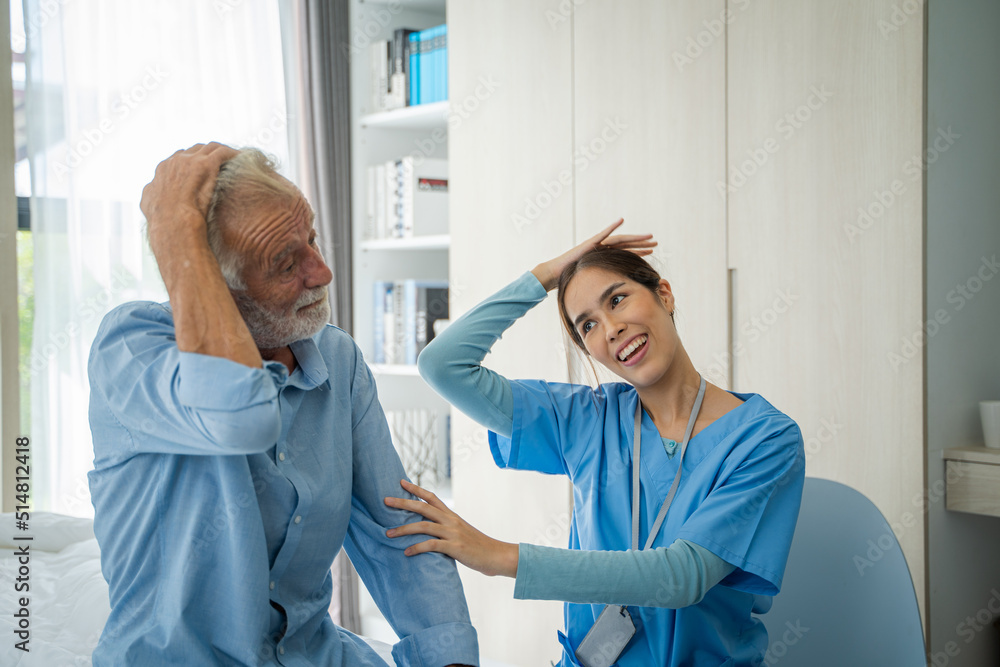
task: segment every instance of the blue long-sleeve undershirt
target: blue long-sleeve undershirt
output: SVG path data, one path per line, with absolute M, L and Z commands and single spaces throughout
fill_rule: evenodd
M 708 591 L 736 568 L 704 547 L 685 540 L 676 540 L 670 547 L 639 551 L 584 551 L 520 544 L 514 597 L 520 599 L 545 599 L 584 603 L 625 604 L 677 608 L 698 603 Z M 546 291 L 531 272 L 527 272 L 512 283 L 470 310 L 434 338 L 418 357 L 419 373 L 439 394 L 461 411 L 485 427 L 503 436 L 511 437 L 513 426 L 513 394 L 508 379 L 481 365 L 482 360 L 507 328 L 546 297 Z M 672 454 L 669 440 L 663 445 Z

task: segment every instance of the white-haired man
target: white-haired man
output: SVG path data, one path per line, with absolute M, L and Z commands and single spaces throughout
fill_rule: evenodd
M 332 589 L 331 564 L 342 543 L 401 640 L 392 651 L 398 665 L 479 664 L 476 638 L 453 560 L 434 555 L 406 558 L 401 546 L 385 536 L 386 529 L 420 518 L 388 507 L 383 498 L 401 495 L 402 466 L 393 448 L 371 375 L 351 337 L 327 323 L 330 313 L 326 287 L 333 278 L 317 247 L 312 211 L 301 193 L 257 150 L 240 151 L 215 143 L 179 151 L 159 165 L 141 200 L 150 242 L 170 298 L 169 303 L 133 302 L 112 310 L 102 323 L 90 355 L 91 407 L 96 464 L 90 479 L 103 572 L 109 583 L 112 612 L 93 657 L 93 665 L 385 665 L 363 641 L 333 624 L 328 613 Z

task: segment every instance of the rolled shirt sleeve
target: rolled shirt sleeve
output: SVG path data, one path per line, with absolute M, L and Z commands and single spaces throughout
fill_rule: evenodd
M 110 312 L 103 321 L 93 344 L 89 361 L 90 385 L 98 400 L 91 400 L 91 418 L 99 423 L 112 420 L 127 430 L 130 441 L 112 449 L 97 452 L 98 462 L 111 465 L 132 455 L 146 453 L 221 455 L 264 452 L 277 441 L 281 430 L 275 375 L 288 374 L 283 365 L 272 362 L 265 368 L 252 368 L 228 359 L 178 351 L 171 312 L 164 305 L 151 303 L 127 303 Z

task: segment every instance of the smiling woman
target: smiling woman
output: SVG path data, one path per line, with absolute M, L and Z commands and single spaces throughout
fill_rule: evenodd
M 803 442 L 798 426 L 757 394 L 733 394 L 706 382 L 689 359 L 672 320 L 676 299 L 668 283 L 642 259 L 655 244 L 649 235 L 611 236 L 621 219 L 582 244 L 535 268 L 464 315 L 433 341 L 418 359 L 421 374 L 443 397 L 488 428 L 491 451 L 498 466 L 567 475 L 573 483 L 573 516 L 569 550 L 500 542 L 474 529 L 429 492 L 403 482 L 420 500 L 386 499 L 387 504 L 422 514 L 426 520 L 388 531 L 390 538 L 421 533 L 431 538 L 407 548 L 408 556 L 431 551 L 445 553 L 482 573 L 516 578 L 514 598 L 565 600 L 566 631 L 558 636 L 563 649 L 562 666 L 733 664 L 761 664 L 767 645 L 766 629 L 752 615 L 767 612 L 770 597 L 778 592 L 798 512 L 804 476 Z M 509 380 L 481 366 L 482 359 L 502 333 L 558 285 L 561 319 L 578 348 L 623 380 L 592 387 L 535 380 Z M 594 638 L 620 637 L 608 644 Z

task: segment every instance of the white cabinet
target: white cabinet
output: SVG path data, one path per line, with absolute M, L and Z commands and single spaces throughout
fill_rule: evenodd
M 840 481 L 866 494 L 891 523 L 900 521 L 924 488 L 923 358 L 896 365 L 890 357 L 922 318 L 923 278 L 923 173 L 912 174 L 905 165 L 923 149 L 923 18 L 914 15 L 906 29 L 886 40 L 871 12 L 820 2 L 785 4 L 765 2 L 740 11 L 728 30 L 728 247 L 735 278 L 732 294 L 734 338 L 743 350 L 735 362 L 735 387 L 758 392 L 797 420 L 806 442 L 807 474 Z M 926 615 L 925 514 L 915 511 L 914 523 L 897 535 L 911 572 L 921 606 Z M 878 221 L 870 226 L 860 213 L 873 210 Z
M 960 314 L 946 295 L 973 275 L 997 248 L 995 189 L 988 182 L 999 139 L 991 116 L 999 92 L 987 69 L 997 52 L 986 26 L 997 26 L 997 11 L 954 2 L 902 15 L 891 1 L 846 7 L 838 3 L 725 0 L 658 1 L 454 0 L 448 3 L 451 109 L 444 147 L 450 154 L 451 217 L 449 250 L 357 250 L 358 333 L 370 324 L 370 283 L 383 269 L 436 272 L 448 263 L 454 318 L 523 272 L 624 215 L 628 232 L 652 231 L 659 240 L 658 265 L 677 293 L 679 331 L 697 368 L 719 386 L 760 393 L 799 422 L 807 444 L 807 474 L 843 481 L 869 496 L 894 527 L 912 516 L 898 535 L 929 627 L 932 655 L 956 638 L 962 619 L 987 604 L 996 575 L 994 518 L 943 511 L 944 465 L 937 450 L 962 443 L 976 415 L 954 406 L 956 394 L 969 406 L 996 391 L 996 289 L 986 287 Z M 481 428 L 456 412 L 453 416 L 454 503 L 466 519 L 498 539 L 564 545 L 570 506 L 566 480 L 496 469 Z M 484 654 L 516 664 L 540 664 L 559 655 L 554 632 L 563 625 L 559 603 L 513 601 L 511 581 L 462 572 Z M 569 380 L 571 370 L 552 298 L 503 335 L 486 363 L 506 376 Z M 380 117 L 358 129 L 354 159 L 388 159 L 401 144 L 415 149 L 429 129 L 376 129 Z M 924 152 L 952 125 L 960 139 L 931 168 Z M 935 336 L 924 326 L 939 308 L 951 308 L 952 323 Z M 984 631 L 954 664 L 971 664 L 987 651 Z M 379 385 L 401 387 L 420 380 L 409 376 Z M 990 57 L 965 56 L 967 41 Z M 990 97 L 988 103 L 969 102 L 973 91 Z

